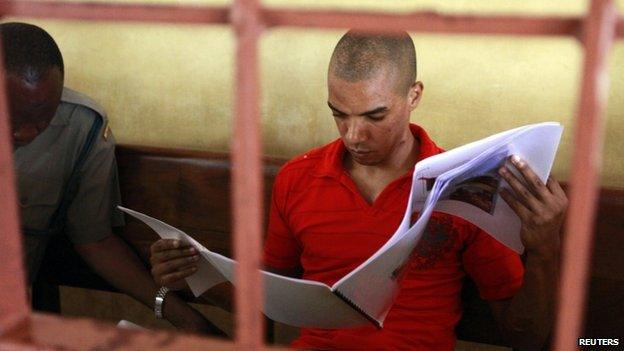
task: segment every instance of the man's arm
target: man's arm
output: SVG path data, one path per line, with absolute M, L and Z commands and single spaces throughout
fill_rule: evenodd
M 152 244 L 151 249 L 150 260 L 152 267 L 151 273 L 157 284 L 162 286 L 166 286 L 173 290 L 180 290 L 188 288 L 184 278 L 192 275 L 197 271 L 199 256 L 196 249 L 190 246 L 182 244 L 179 240 L 165 239 L 161 239 Z M 210 304 L 221 308 L 229 312 L 233 312 L 232 295 L 233 285 L 227 281 L 210 289 L 201 295 L 201 299 Z M 292 277 L 300 277 L 301 273 L 301 269 L 277 269 L 269 267 L 264 267 L 265 270 L 276 274 Z
M 523 180 L 518 179 L 506 166 L 501 168 L 500 173 L 513 189 L 513 194 L 502 190 L 501 195 L 522 221 L 521 239 L 525 248 L 526 257 L 524 281 L 522 287 L 512 299 L 489 302 L 493 313 L 513 347 L 523 350 L 540 350 L 550 335 L 554 317 L 554 303 L 558 286 L 559 272 L 560 232 L 567 207 L 567 198 L 560 186 L 553 178 L 549 178 L 546 184 L 542 183 L 525 162 L 512 156 L 512 163 L 522 176 Z
M 556 297 L 558 273 L 558 262 L 556 258 L 546 261 L 528 256 L 525 265 L 524 285 L 512 299 L 489 301 L 490 307 L 505 337 L 514 348 L 522 350 L 538 350 L 542 349 L 550 334 L 554 319 L 555 306 L 554 301 Z
M 91 268 L 116 288 L 138 300 L 153 310 L 156 293 L 159 287 L 155 284 L 142 262 L 120 238 L 111 233 L 104 239 L 96 242 L 84 244 L 78 244 L 74 246 L 77 251 Z M 173 294 L 167 294 L 164 315 L 172 324 L 181 329 L 193 332 L 225 336 L 226 335 L 208 321 L 197 311 Z
M 179 290 L 188 288 L 184 279 L 196 272 L 199 255 L 196 249 L 182 244 L 179 240 L 161 239 L 150 246 L 150 253 L 151 273 L 158 285 L 168 287 L 173 290 Z M 269 218 L 267 239 L 265 243 L 265 265 L 268 260 L 270 266 L 286 267 L 291 266 L 300 267 L 299 252 L 296 242 L 283 216 L 283 206 L 288 192 L 281 170 L 277 176 L 273 186 Z M 228 311 L 233 311 L 232 296 L 233 287 L 228 281 L 206 291 L 201 297 L 204 301 Z M 273 273 L 293 277 L 300 277 L 302 272 L 301 268 L 285 268 L 281 269 L 265 266 L 264 269 Z M 276 241 L 279 241 L 278 250 L 271 249 Z M 267 260 L 267 252 L 271 252 L 270 259 Z

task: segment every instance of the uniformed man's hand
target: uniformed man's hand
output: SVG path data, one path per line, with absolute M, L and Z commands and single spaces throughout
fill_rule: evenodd
M 522 223 L 521 232 L 521 240 L 528 253 L 537 254 L 544 258 L 551 258 L 560 251 L 560 230 L 563 223 L 568 203 L 567 197 L 556 180 L 549 176 L 545 185 L 525 162 L 518 157 L 514 156 L 509 159 L 522 176 L 523 182 L 509 170 L 509 165 L 505 165 L 498 171 L 501 175 L 513 189 L 513 194 L 503 189 L 500 194 L 503 198 L 520 218 Z
M 161 286 L 165 286 L 173 290 L 180 290 L 186 288 L 185 278 L 195 273 L 198 268 L 199 255 L 196 249 L 191 246 L 183 245 L 180 240 L 164 239 L 160 239 L 150 246 L 150 261 L 152 266 L 151 273 L 156 283 Z

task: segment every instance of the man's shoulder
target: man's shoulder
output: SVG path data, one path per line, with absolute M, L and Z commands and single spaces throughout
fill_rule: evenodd
M 106 118 L 106 114 L 105 110 L 101 105 L 91 98 L 83 93 L 79 92 L 65 86 L 61 98 L 61 102 L 63 103 L 76 105 L 85 108 L 94 112 L 102 118 Z
M 59 123 L 68 125 L 75 132 L 71 133 L 78 138 L 86 138 L 94 127 L 98 127 L 98 138 L 95 139 L 96 145 L 100 144 L 105 145 L 114 145 L 114 139 L 110 130 L 107 116 L 103 107 L 86 95 L 66 87 L 65 86 L 61 100 L 61 105 L 59 108 Z
M 309 174 L 314 172 L 318 167 L 324 163 L 328 155 L 335 151 L 336 145 L 341 140 L 336 140 L 320 147 L 314 148 L 291 159 L 283 165 L 278 174 L 278 177 L 287 177 L 299 174 Z

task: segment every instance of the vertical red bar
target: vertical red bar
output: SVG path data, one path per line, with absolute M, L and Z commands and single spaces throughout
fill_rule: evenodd
M 608 89 L 608 72 L 607 59 L 609 50 L 614 38 L 617 15 L 616 10 L 611 0 L 593 0 L 591 4 L 590 11 L 584 23 L 584 34 L 583 39 L 585 55 L 580 95 L 580 103 L 575 132 L 575 147 L 572 165 L 570 201 L 563 251 L 562 272 L 556 330 L 555 351 L 572 350 L 577 348 L 577 340 L 580 336 L 582 326 L 593 238 L 593 224 L 595 219 L 598 179 L 601 163 L 604 124 L 602 116 L 606 105 Z
M 0 280 L 1 284 L 0 293 L 0 336 L 16 322 L 28 315 L 29 311 L 26 299 L 25 280 L 22 261 L 21 238 L 18 225 L 18 217 L 15 187 L 14 171 L 10 130 L 10 124 L 6 92 L 5 74 L 3 66 L 2 49 L 0 44 Z
M 232 23 L 237 37 L 236 56 L 235 118 L 233 138 L 233 210 L 234 248 L 235 258 L 239 263 L 237 267 L 235 300 L 236 304 L 236 345 L 239 350 L 257 350 L 263 348 L 263 319 L 259 308 L 262 304 L 263 288 L 259 272 L 262 235 L 262 199 L 263 179 L 261 175 L 262 162 L 261 157 L 261 126 L 259 102 L 258 41 L 261 30 L 258 14 L 258 6 L 256 0 L 236 0 L 232 6 Z

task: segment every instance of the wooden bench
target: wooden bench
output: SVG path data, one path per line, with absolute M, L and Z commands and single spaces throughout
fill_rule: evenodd
M 122 197 L 125 206 L 149 214 L 185 231 L 211 250 L 231 256 L 231 246 L 230 163 L 228 154 L 131 146 L 122 145 L 117 148 L 117 158 L 119 169 Z M 602 189 L 600 198 L 588 309 L 586 314 L 587 326 L 583 337 L 608 338 L 619 337 L 615 331 L 624 331 L 624 254 L 624 190 L 614 189 Z M 40 277 L 33 287 L 33 304 L 38 310 L 60 311 L 58 286 L 82 287 L 91 289 L 114 290 L 87 268 L 73 251 L 68 243 L 61 243 L 51 247 L 45 259 Z M 457 328 L 458 339 L 500 345 L 504 344 L 485 302 L 480 299 L 473 285 L 468 280 L 462 294 L 464 309 L 463 317 Z M 150 244 L 158 238 L 153 231 L 138 221 L 126 217 L 127 225 L 118 232 L 136 251 L 147 262 Z M 267 210 L 274 177 L 285 160 L 266 158 L 264 169 L 264 181 L 265 208 Z

